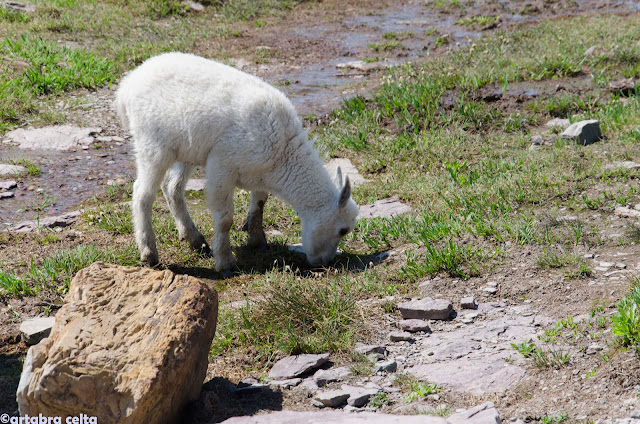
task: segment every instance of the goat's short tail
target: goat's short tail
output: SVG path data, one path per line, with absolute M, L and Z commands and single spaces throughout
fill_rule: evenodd
M 129 126 L 129 121 L 126 104 L 125 98 L 126 96 L 119 89 L 116 93 L 116 97 L 114 103 L 117 114 L 119 118 L 124 129 L 128 131 L 130 127 Z

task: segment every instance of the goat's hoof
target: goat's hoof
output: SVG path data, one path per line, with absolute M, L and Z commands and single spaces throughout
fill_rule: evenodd
M 159 260 L 157 252 L 153 252 L 149 250 L 147 251 L 142 252 L 140 258 L 143 263 L 150 267 L 155 267 L 159 264 Z
M 220 273 L 223 279 L 226 279 L 234 277 L 237 273 L 237 272 L 231 269 L 227 269 L 227 270 L 220 271 Z
M 194 249 L 200 256 L 205 257 L 212 257 L 213 255 L 212 251 L 209 246 L 205 241 L 201 246 L 197 247 L 194 247 Z

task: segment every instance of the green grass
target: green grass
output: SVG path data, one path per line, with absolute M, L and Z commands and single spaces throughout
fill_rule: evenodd
M 631 291 L 617 304 L 617 314 L 610 317 L 613 323 L 612 327 L 612 331 L 622 345 L 635 349 L 640 355 L 640 285 L 636 279 L 633 284 Z
M 14 159 L 8 162 L 14 165 L 19 165 L 24 167 L 27 169 L 26 173 L 31 176 L 36 176 L 41 174 L 41 168 L 32 161 L 28 159 L 24 158 L 17 158 L 19 159 Z
M 466 17 L 454 22 L 458 25 L 474 27 L 485 27 L 492 24 L 497 23 L 501 20 L 498 16 L 484 16 L 480 15 L 478 16 Z
M 564 350 L 551 347 L 547 348 L 541 348 L 532 343 L 523 342 L 520 344 L 512 344 L 512 347 L 520 353 L 526 358 L 531 359 L 536 367 L 541 369 L 552 368 L 560 368 L 568 365 L 571 360 L 570 354 Z
M 94 245 L 79 245 L 72 249 L 54 251 L 51 255 L 38 260 L 32 260 L 29 264 L 26 272 L 19 276 L 13 273 L 0 271 L 0 286 L 7 295 L 24 296 L 32 296 L 51 292 L 61 294 L 67 292 L 71 280 L 77 271 L 88 266 L 96 261 L 103 261 L 117 263 L 124 265 L 139 265 L 138 252 L 132 247 L 121 249 L 101 249 Z
M 340 280 L 322 280 L 311 284 L 293 275 L 272 273 L 266 276 L 262 282 L 264 286 L 260 291 L 263 299 L 236 309 L 224 309 L 221 315 L 212 348 L 212 354 L 219 355 L 233 347 L 252 346 L 267 357 L 276 352 L 280 352 L 286 355 L 306 352 L 313 353 L 349 351 L 358 328 L 357 311 L 354 295 L 350 292 L 350 288 Z

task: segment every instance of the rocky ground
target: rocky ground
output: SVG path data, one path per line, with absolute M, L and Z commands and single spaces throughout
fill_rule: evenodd
M 193 422 L 219 422 L 232 416 L 282 410 L 315 411 L 335 408 L 346 412 L 444 416 L 452 424 L 473 415 L 480 422 L 583 422 L 640 423 L 640 381 L 636 353 L 616 348 L 605 320 L 615 313 L 615 306 L 628 290 L 628 278 L 640 271 L 639 246 L 630 240 L 629 232 L 638 218 L 636 210 L 628 208 L 605 214 L 599 212 L 562 213 L 553 225 L 568 225 L 576 221 L 591 222 L 601 230 L 602 245 L 578 247 L 578 253 L 591 270 L 589 278 L 571 278 L 557 269 L 541 269 L 537 259 L 545 250 L 540 246 L 504 242 L 505 257 L 487 274 L 464 281 L 447 275 L 420 280 L 418 294 L 358 300 L 358 311 L 374 311 L 375 321 L 370 322 L 354 357 L 337 353 L 284 359 L 256 372 L 243 357 L 212 357 L 201 398 L 184 414 Z M 277 24 L 261 28 L 241 26 L 242 36 L 218 40 L 201 40 L 194 52 L 210 51 L 212 42 L 226 52 L 230 64 L 266 79 L 287 93 L 312 129 L 333 119 L 328 114 L 345 97 L 370 93 L 385 74 L 386 67 L 443 54 L 497 29 L 580 14 L 637 12 L 637 2 L 492 2 L 469 5 L 464 11 L 458 7 L 424 8 L 424 2 L 371 1 L 349 3 L 327 1 L 296 9 Z M 86 201 L 132 182 L 134 171 L 127 133 L 119 125 L 111 107 L 114 87 L 93 91 L 78 91 L 59 100 L 55 107 L 66 112 L 68 126 L 46 134 L 46 149 L 29 143 L 39 136 L 31 129 L 6 133 L 0 148 L 0 222 L 11 233 L 37 233 L 37 228 L 53 228 L 65 247 L 111 237 L 93 235 L 84 227 L 76 228 Z M 20 340 L 19 323 L 23 318 L 56 311 L 60 303 L 59 295 L 43 299 L 4 297 L 1 314 L 0 381 L 0 412 L 14 412 L 17 373 L 28 346 Z M 506 110 L 564 85 L 570 93 L 586 83 L 579 77 L 483 93 L 484 99 L 497 102 Z M 15 236 L 0 237 L 2 260 L 26 269 L 29 257 L 38 257 L 36 234 L 23 247 Z M 397 246 L 377 259 L 385 269 L 396 270 L 404 263 L 406 246 Z M 471 28 L 454 23 L 465 16 L 500 16 L 499 20 Z M 534 151 L 552 143 L 554 131 L 542 127 L 528 149 Z M 371 47 L 389 40 L 383 34 L 408 32 L 401 48 Z M 611 169 L 639 169 L 640 165 L 632 161 L 611 161 Z M 241 289 L 231 289 L 225 307 L 232 308 L 234 301 L 242 303 Z M 409 207 L 395 204 L 394 213 L 409 213 Z M 376 217 L 376 209 L 361 208 L 361 213 Z M 362 178 L 376 178 L 372 172 Z

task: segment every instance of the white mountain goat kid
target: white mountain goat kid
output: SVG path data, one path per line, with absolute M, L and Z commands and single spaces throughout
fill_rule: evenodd
M 245 227 L 249 234 L 248 246 L 266 248 L 266 240 L 262 225 L 263 209 L 269 193 L 273 193 L 291 205 L 299 215 L 302 225 L 302 245 L 310 265 L 326 264 L 334 258 L 341 238 L 354 229 L 359 208 L 351 198 L 351 187 L 348 177 L 342 182 L 341 171 L 337 172 L 336 187 L 324 167 L 291 103 L 281 92 L 259 79 L 228 66 L 189 54 L 167 53 L 150 59 L 123 78 L 116 95 L 116 109 L 123 123 L 133 135 L 136 156 L 137 176 L 134 186 L 132 208 L 136 241 L 143 261 L 153 266 L 159 261 L 151 217 L 152 207 L 157 191 L 161 187 L 175 221 L 181 239 L 187 240 L 192 248 L 209 254 L 210 250 L 204 237 L 196 228 L 188 212 L 184 198 L 185 186 L 196 165 L 204 166 L 206 177 L 206 194 L 214 222 L 213 254 L 216 270 L 227 272 L 235 266 L 229 238 L 233 217 L 233 193 L 235 186 L 251 190 L 251 199 Z

